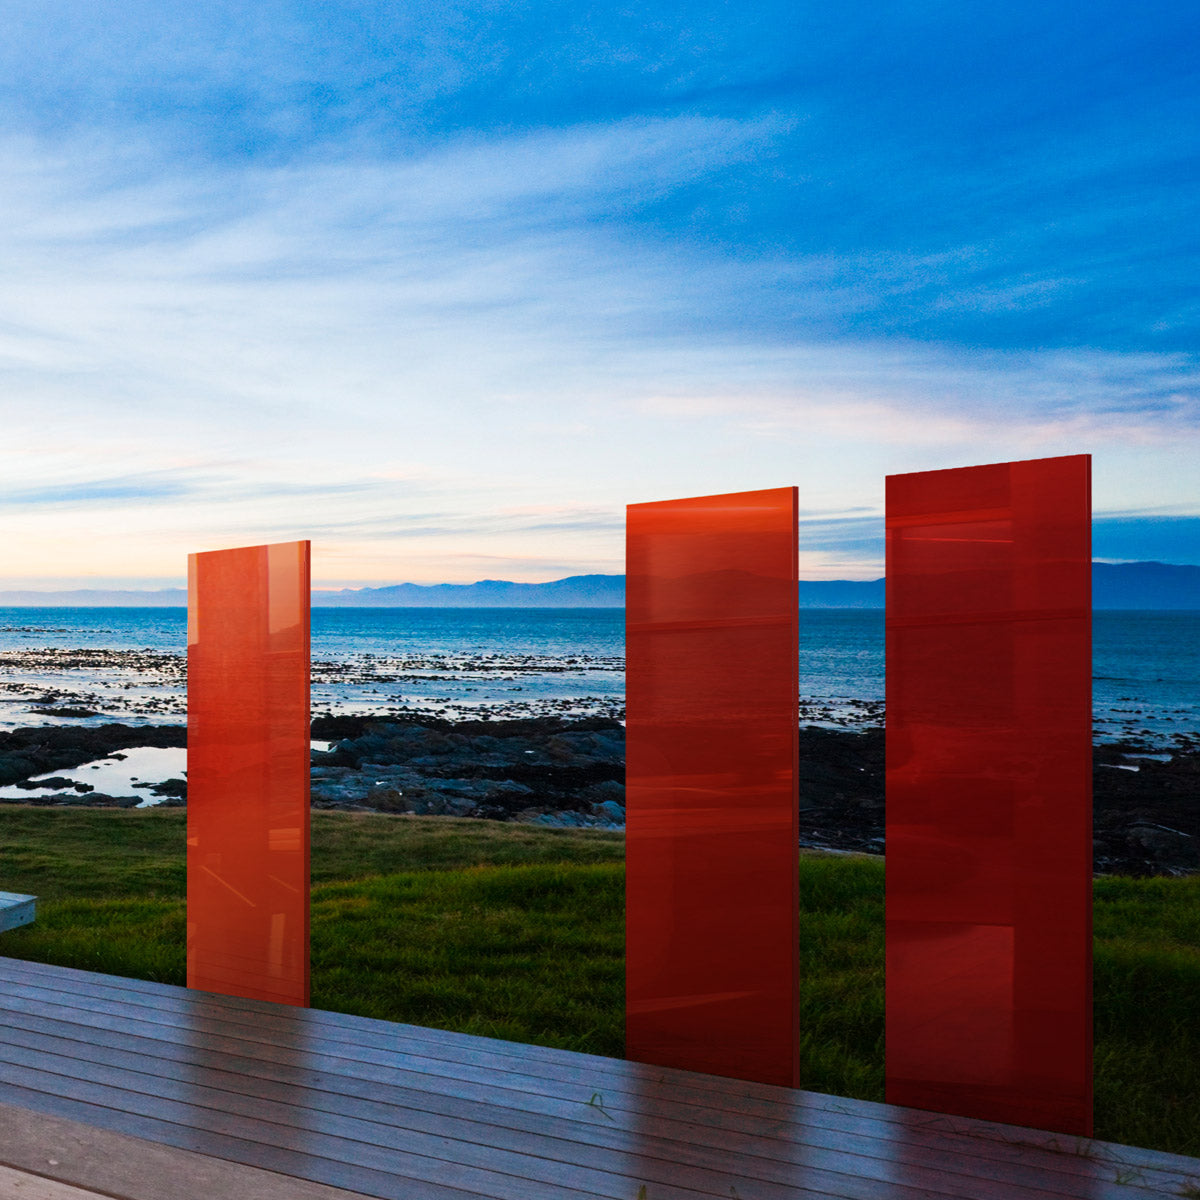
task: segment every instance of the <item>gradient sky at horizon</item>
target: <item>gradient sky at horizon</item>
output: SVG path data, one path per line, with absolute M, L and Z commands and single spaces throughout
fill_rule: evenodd
M 804 578 L 876 578 L 881 572 L 884 474 L 1066 453 L 1093 453 L 1097 558 L 1200 563 L 1200 223 L 1196 131 L 1200 126 L 1200 10 L 1193 4 L 760 3 L 748 8 L 704 0 L 589 9 L 544 3 L 228 2 L 176 8 L 142 0 L 10 0 L 0 50 L 0 589 L 177 585 L 187 551 L 311 536 L 317 587 L 502 578 L 531 581 L 622 569 L 624 503 L 798 483 Z

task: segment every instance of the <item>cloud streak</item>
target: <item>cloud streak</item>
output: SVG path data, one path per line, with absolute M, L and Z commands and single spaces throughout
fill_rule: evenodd
M 772 3 L 736 13 L 714 3 L 575 17 L 543 6 L 287 4 L 178 10 L 65 0 L 52 11 L 20 3 L 5 20 L 0 252 L 8 267 L 0 307 L 0 530 L 13 570 L 28 578 L 48 553 L 88 574 L 171 576 L 181 549 L 311 534 L 340 580 L 467 580 L 482 555 L 543 570 L 620 561 L 620 514 L 626 502 L 799 482 L 815 572 L 878 572 L 879 538 L 870 532 L 886 473 L 1092 450 L 1097 504 L 1105 511 L 1195 513 L 1200 434 L 1200 311 L 1195 302 L 1197 192 L 1189 183 L 1190 131 L 1200 116 L 1184 13 L 1153 4 L 1134 16 L 1113 7 L 1083 28 L 1054 11 L 1022 2 L 973 21 L 949 10 L 851 5 L 835 14 Z M 1192 546 L 1185 526 L 1162 526 L 1163 545 Z

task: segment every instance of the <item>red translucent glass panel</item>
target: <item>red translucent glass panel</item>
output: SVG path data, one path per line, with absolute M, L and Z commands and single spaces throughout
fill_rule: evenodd
M 1090 457 L 1073 456 L 888 477 L 887 484 L 887 1100 L 892 1103 L 1085 1135 L 1091 1131 L 1091 677 Z
M 309 543 L 305 541 L 195 554 L 189 557 L 188 665 L 188 797 L 187 818 L 188 914 L 187 981 L 190 988 L 299 1005 L 309 1003 L 309 677 L 310 643 Z
M 796 492 L 786 488 L 629 506 L 627 550 L 627 1055 L 634 1060 L 777 1084 L 796 1085 L 798 1069 L 798 844 L 796 782 L 798 703 Z

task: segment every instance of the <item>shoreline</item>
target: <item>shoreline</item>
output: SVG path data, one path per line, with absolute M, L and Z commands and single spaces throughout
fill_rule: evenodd
M 312 721 L 312 736 L 330 748 L 312 750 L 312 809 L 470 817 L 546 826 L 622 830 L 624 826 L 624 726 L 618 719 L 606 716 L 452 720 L 430 716 L 319 715 Z M 1094 744 L 1094 869 L 1097 874 L 1178 875 L 1200 872 L 1200 738 L 1197 742 L 1163 754 L 1135 741 Z M 67 778 L 67 772 L 146 746 L 182 752 L 187 734 L 184 725 L 129 725 L 109 722 L 102 725 L 49 725 L 0 733 L 0 804 L 45 807 L 175 807 L 187 804 L 184 778 L 139 781 L 119 796 Z M 800 844 L 804 849 L 878 855 L 884 851 L 884 733 L 879 725 L 856 729 L 806 725 L 799 730 Z M 51 774 L 57 787 L 30 786 L 31 777 Z

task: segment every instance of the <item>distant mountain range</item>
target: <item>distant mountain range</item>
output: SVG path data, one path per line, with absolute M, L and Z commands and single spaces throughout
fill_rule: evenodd
M 592 574 L 570 577 L 546 583 L 534 584 L 495 580 L 485 580 L 470 584 L 421 585 L 409 583 L 376 588 L 348 589 L 336 592 L 313 592 L 313 604 L 324 607 L 344 606 L 365 607 L 624 607 L 625 576 Z
M 490 579 L 470 584 L 423 585 L 408 583 L 382 587 L 313 592 L 315 607 L 438 607 L 541 608 L 623 607 L 625 576 L 592 574 L 533 584 Z M 1119 564 L 1093 563 L 1093 597 L 1095 609 L 1200 610 L 1200 566 L 1147 562 Z M 163 589 L 155 591 L 109 591 L 88 589 L 56 592 L 22 591 L 0 592 L 0 606 L 185 607 L 185 589 Z M 805 608 L 846 609 L 881 609 L 884 605 L 884 580 L 864 581 L 828 580 L 799 582 L 799 604 Z

